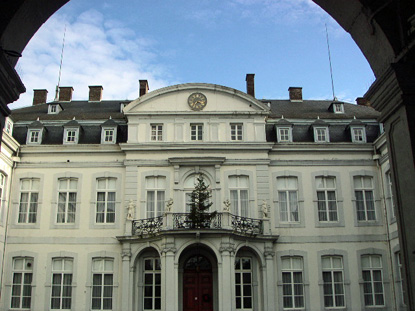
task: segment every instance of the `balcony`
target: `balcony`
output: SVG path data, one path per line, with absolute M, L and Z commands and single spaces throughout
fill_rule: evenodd
M 252 237 L 270 235 L 270 231 L 269 218 L 257 219 L 234 215 L 228 212 L 216 213 L 213 218 L 207 219 L 197 223 L 192 222 L 190 218 L 190 213 L 177 213 L 165 212 L 163 216 L 151 218 L 131 220 L 131 232 L 126 232 L 126 235 L 136 236 L 141 238 L 155 236 L 172 231 L 177 232 L 184 232 L 194 230 L 210 232 L 217 231 L 221 232 L 226 231 L 238 235 Z M 125 228 L 129 231 L 127 227 Z

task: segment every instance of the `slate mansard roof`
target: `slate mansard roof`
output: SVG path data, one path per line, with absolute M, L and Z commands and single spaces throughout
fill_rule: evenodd
M 380 133 L 379 123 L 375 120 L 381 115 L 371 107 L 328 100 L 307 100 L 297 101 L 269 99 L 258 100 L 266 105 L 271 109 L 267 121 L 266 130 L 267 142 L 277 142 L 275 126 L 291 126 L 293 142 L 314 142 L 312 126 L 318 124 L 318 120 L 329 127 L 330 142 L 351 142 L 350 124 L 365 126 L 367 142 L 374 142 Z M 95 102 L 73 100 L 69 102 L 53 102 L 12 110 L 11 118 L 14 122 L 13 136 L 21 144 L 25 144 L 28 127 L 38 120 L 44 127 L 44 135 L 41 144 L 61 144 L 65 125 L 75 118 L 80 127 L 79 144 L 100 144 L 102 127 L 111 124 L 117 127 L 117 143 L 127 142 L 127 118 L 121 111 L 121 105 L 128 105 L 131 100 L 114 100 Z M 48 106 L 58 104 L 64 109 L 55 114 L 48 113 Z M 343 104 L 344 112 L 340 113 L 334 113 L 332 107 L 333 103 Z
M 40 122 L 44 127 L 44 131 L 42 143 L 51 145 L 58 144 L 63 144 L 64 126 L 70 126 L 75 117 L 76 122 L 80 127 L 79 144 L 101 144 L 101 137 L 102 125 L 106 126 L 111 124 L 117 126 L 117 143 L 122 143 L 127 141 L 127 119 L 121 111 L 121 105 L 130 103 L 129 99 L 122 101 L 106 101 L 96 102 L 82 101 L 60 102 L 54 102 L 32 106 L 14 110 L 10 116 L 14 123 L 13 136 L 20 144 L 26 144 L 26 138 L 28 127 L 30 124 L 39 119 L 36 123 Z M 56 114 L 48 114 L 48 106 L 54 104 L 59 104 L 63 110 Z

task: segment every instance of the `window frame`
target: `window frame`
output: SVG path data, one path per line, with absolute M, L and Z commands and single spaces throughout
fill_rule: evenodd
M 155 124 L 150 124 L 150 141 L 157 142 L 164 141 L 164 135 L 163 130 L 164 124 L 162 123 L 153 123 Z
M 386 305 L 385 298 L 385 291 L 383 274 L 382 256 L 377 254 L 365 254 L 360 256 L 361 266 L 361 273 L 363 289 L 363 303 L 365 307 L 383 307 Z M 374 290 L 377 288 L 376 283 L 380 283 L 382 291 L 379 295 L 381 295 L 382 300 L 382 304 L 376 304 L 376 294 Z M 374 267 L 372 262 L 374 257 L 378 257 L 381 265 L 380 267 Z M 366 256 L 369 260 L 370 264 L 369 267 L 363 267 L 363 260 Z M 380 272 L 380 282 L 375 279 L 375 272 Z M 367 303 L 366 298 L 368 295 L 372 299 L 372 303 L 370 304 Z M 365 279 L 365 272 L 369 272 L 369 280 Z M 370 294 L 364 291 L 370 287 Z
M 344 113 L 344 104 L 342 103 L 333 103 L 333 112 L 337 114 Z
M 228 178 L 228 182 L 229 196 L 231 204 L 231 210 L 233 214 L 242 217 L 251 217 L 250 208 L 250 177 L 247 175 L 241 174 L 239 175 L 229 175 Z M 242 191 L 246 191 L 246 211 L 246 215 L 242 215 L 244 211 L 243 212 L 242 206 L 244 201 L 241 195 Z M 236 191 L 237 205 L 239 206 L 235 206 L 233 203 L 232 205 L 233 199 L 232 191 Z M 241 181 L 240 182 L 241 177 L 246 178 L 248 186 L 244 187 L 243 185 L 240 185 Z M 236 186 L 231 188 L 230 183 L 230 179 L 232 178 L 236 178 Z
M 150 218 L 158 217 L 163 215 L 165 208 L 166 198 L 166 194 L 167 180 L 166 176 L 163 176 L 160 175 L 156 176 L 146 176 L 145 179 L 145 191 L 146 205 L 145 214 L 147 219 Z M 148 206 L 149 208 L 149 192 L 154 192 L 154 196 L 153 207 L 152 211 L 149 211 Z M 155 180 L 155 187 L 151 188 L 150 186 L 149 188 L 147 183 L 150 178 L 154 178 Z M 164 180 L 165 187 L 159 187 L 159 183 L 161 183 L 161 179 L 165 179 Z M 163 195 L 163 200 L 158 200 L 159 193 Z M 157 208 L 160 206 L 160 202 L 162 202 L 162 209 Z M 151 217 L 149 215 L 150 213 Z
M 28 129 L 27 134 L 26 144 L 29 145 L 39 145 L 42 143 L 43 129 L 35 128 L 37 129 Z M 34 140 L 32 139 L 37 138 Z M 37 135 L 34 134 L 38 133 L 37 134 Z
M 79 140 L 79 127 L 65 127 L 64 129 L 64 133 L 63 144 L 70 145 L 78 144 Z M 68 135 L 73 132 L 74 135 Z M 72 139 L 73 137 L 73 141 Z M 71 140 L 68 140 L 69 139 Z
M 306 304 L 305 299 L 305 293 L 304 270 L 304 260 L 302 256 L 283 256 L 280 258 L 281 262 L 281 270 L 282 292 L 282 304 L 284 310 L 292 310 L 305 309 Z M 293 267 L 293 259 L 301 259 L 301 269 L 297 269 Z M 302 294 L 300 295 L 295 295 L 296 291 L 295 288 L 296 284 L 301 284 Z M 295 279 L 294 274 L 296 273 L 301 273 L 301 283 L 295 283 Z M 285 304 L 285 297 L 290 297 L 292 307 L 287 307 L 283 304 Z M 295 301 L 296 296 L 302 297 L 302 306 L 297 306 Z M 290 283 L 285 282 L 284 274 L 290 274 Z M 290 287 L 290 292 L 292 292 L 288 294 L 284 294 L 284 290 L 288 284 Z M 284 268 L 284 261 L 289 260 L 290 265 L 289 269 Z
M 117 207 L 117 186 L 119 182 L 117 177 L 107 176 L 109 177 L 97 177 L 95 180 L 95 196 L 96 200 L 95 205 L 95 215 L 94 219 L 95 225 L 109 225 L 113 226 L 117 221 L 117 215 L 116 211 Z M 113 214 L 114 220 L 112 221 L 108 221 L 108 203 L 113 203 L 114 212 L 109 214 Z M 99 222 L 98 219 L 99 214 L 103 214 L 99 210 L 98 204 L 104 202 L 104 210 L 103 215 L 104 217 L 102 222 Z M 101 180 L 105 180 L 105 188 L 98 188 L 99 182 Z M 115 184 L 114 188 L 109 188 L 109 184 L 110 180 L 114 180 Z M 114 200 L 109 201 L 109 194 L 114 192 Z M 104 192 L 104 200 L 99 200 L 99 194 Z
M 277 131 L 277 142 L 280 143 L 286 143 L 293 142 L 292 131 L 292 126 L 278 126 L 276 127 Z M 287 130 L 287 139 L 283 139 L 283 136 L 281 132 L 283 130 Z
M 91 291 L 90 302 L 91 310 L 97 310 L 101 311 L 106 310 L 114 310 L 115 303 L 114 299 L 115 293 L 114 295 L 115 289 L 115 277 L 114 273 L 116 268 L 115 266 L 115 262 L 114 258 L 108 257 L 93 257 L 91 263 Z M 111 276 L 111 284 L 107 287 L 111 287 L 111 297 L 107 296 L 106 295 L 106 299 L 110 299 L 111 303 L 111 308 L 103 308 L 104 302 L 105 286 L 105 275 Z M 103 262 L 103 270 L 94 270 L 94 263 L 99 261 Z M 102 276 L 101 281 L 101 285 L 94 285 L 95 279 L 94 275 L 98 275 Z M 94 298 L 94 287 L 100 287 L 100 295 L 98 298 Z M 94 308 L 94 299 L 99 299 L 101 308 Z M 112 262 L 112 270 L 105 270 L 106 262 Z
M 37 177 L 29 177 L 25 178 L 20 178 L 19 181 L 19 206 L 17 214 L 17 224 L 22 225 L 33 225 L 37 224 L 39 220 L 38 214 L 41 188 L 41 179 Z M 22 202 L 23 198 L 23 194 L 27 194 L 27 201 L 23 203 L 26 204 L 26 211 L 22 212 Z M 24 181 L 29 181 L 29 189 L 23 189 L 23 185 Z M 38 184 L 38 189 L 33 189 L 33 183 L 36 181 Z M 30 222 L 30 214 L 34 214 L 34 220 Z M 32 200 L 32 194 L 37 194 L 35 200 Z M 35 210 L 31 212 L 32 206 Z M 22 214 L 24 215 L 22 221 L 21 218 Z
M 162 309 L 161 302 L 162 304 L 161 287 L 161 276 L 162 272 L 161 267 L 161 258 L 157 256 L 155 257 L 146 257 L 142 258 L 142 279 L 143 283 L 142 290 L 142 307 L 144 311 L 149 310 L 153 311 Z M 151 296 L 146 296 L 146 287 L 152 287 L 151 294 L 152 292 L 151 298 L 148 298 Z M 152 265 L 153 269 L 146 269 L 146 261 L 148 260 L 152 261 Z M 151 300 L 152 308 L 145 308 L 146 300 L 151 299 Z M 146 275 L 151 275 L 152 280 L 151 284 L 146 284 Z M 156 294 L 157 287 L 160 287 L 160 294 L 158 297 Z M 160 304 L 160 308 L 156 308 L 156 301 L 159 300 Z M 158 260 L 158 265 L 156 263 Z M 158 266 L 160 269 L 157 269 Z
M 235 277 L 235 302 L 236 310 L 242 310 L 246 311 L 250 310 L 254 310 L 255 306 L 254 299 L 254 284 L 253 286 L 254 280 L 254 260 L 251 256 L 241 255 L 237 255 L 235 258 L 235 267 L 234 271 Z M 242 266 L 242 260 L 249 260 L 250 264 L 250 268 L 245 270 Z M 245 308 L 245 304 L 244 302 L 245 298 L 251 298 L 251 307 Z M 245 284 L 244 280 L 244 276 L 249 273 L 250 275 L 250 282 Z M 244 292 L 247 285 L 250 286 L 250 295 L 244 295 Z M 237 260 L 241 260 L 239 264 L 241 268 L 237 270 Z M 240 287 L 240 295 L 237 295 L 237 288 L 238 284 Z M 241 307 L 239 309 L 237 302 L 239 297 L 241 303 Z M 237 282 L 237 275 L 239 275 L 240 283 Z
M 56 213 L 55 224 L 61 226 L 69 225 L 73 225 L 76 223 L 78 202 L 77 203 L 78 195 L 78 191 L 79 185 L 78 187 L 79 180 L 75 177 L 62 177 L 57 179 L 58 183 L 57 188 L 57 206 Z M 69 211 L 69 205 L 70 203 L 74 204 L 73 221 L 69 222 L 68 220 L 69 216 L 68 217 Z M 61 203 L 64 203 L 64 221 L 62 222 L 59 221 L 59 213 Z M 69 187 L 63 189 L 59 188 L 62 181 L 69 183 Z M 60 201 L 61 196 L 59 195 L 65 193 L 66 195 L 65 201 L 63 202 Z M 76 185 L 75 188 L 69 188 L 71 184 L 71 181 L 76 181 Z M 75 201 L 70 202 L 71 194 L 75 194 Z
M 10 118 L 6 117 L 5 125 L 4 129 L 7 134 L 12 135 L 13 131 L 13 126 L 14 124 Z
M 3 226 L 3 222 L 6 209 L 7 205 L 6 197 L 7 185 L 7 175 L 2 171 L 0 171 L 0 226 Z
M 298 176 L 278 176 L 276 178 L 277 182 L 276 182 L 278 201 L 278 214 L 280 223 L 289 224 L 299 224 L 301 221 L 299 197 L 299 193 L 298 188 L 299 188 L 298 181 Z M 282 189 L 279 188 L 278 185 L 279 184 L 278 179 L 295 179 L 297 185 L 295 189 L 293 188 L 286 187 Z M 291 203 L 291 193 L 295 193 L 296 195 L 297 218 L 298 219 L 291 220 L 292 216 Z M 282 202 L 281 193 L 285 193 L 286 199 L 286 206 L 287 220 L 283 220 L 282 213 Z M 287 184 L 287 181 L 284 182 Z
M 313 126 L 314 140 L 314 142 L 319 143 L 326 143 L 330 142 L 329 131 L 328 126 Z M 319 132 L 321 130 L 323 130 L 325 134 L 324 135 L 324 140 L 320 139 Z
M 323 308 L 346 308 L 347 306 L 345 280 L 344 263 L 343 256 L 337 255 L 321 255 L 321 260 L 323 287 Z M 339 294 L 336 290 L 336 283 L 339 284 L 335 280 L 336 278 L 334 277 L 336 272 L 341 272 L 342 279 L 340 280 L 343 291 L 343 294 Z M 331 288 L 331 293 L 326 294 L 326 281 L 324 281 L 324 273 L 330 273 L 331 282 L 330 280 Z M 341 264 L 342 264 L 341 268 L 333 267 L 333 261 L 336 257 L 336 259 L 341 259 Z M 341 296 L 339 295 L 343 295 L 343 299 L 344 305 L 337 305 L 336 296 Z M 332 298 L 333 305 L 327 306 L 325 302 L 325 297 L 328 296 Z M 325 268 L 323 264 L 323 260 L 327 258 L 331 259 L 330 260 L 330 268 Z
M 350 126 L 350 132 L 353 144 L 354 143 L 365 143 L 367 142 L 366 131 L 365 127 L 363 126 Z M 361 135 L 357 135 L 355 131 L 361 131 Z M 361 139 L 359 139 L 359 136 L 361 136 Z
M 375 189 L 374 182 L 374 177 L 365 175 L 357 175 L 353 177 L 353 187 L 355 200 L 356 210 L 356 217 L 357 221 L 361 223 L 365 223 L 376 222 L 378 219 L 378 215 L 376 209 L 375 202 L 374 187 Z M 371 182 L 371 187 L 364 186 L 364 180 L 369 177 Z M 356 178 L 360 178 L 361 180 L 362 187 L 356 187 L 355 182 Z M 368 201 L 372 201 L 373 209 L 368 210 Z M 359 208 L 358 202 L 362 202 L 364 210 L 360 211 Z M 357 196 L 357 192 L 361 192 L 362 196 L 362 200 L 358 200 Z M 371 211 L 374 215 L 373 219 L 369 219 L 368 214 Z M 362 219 L 359 213 L 359 211 L 363 212 L 364 218 Z M 370 192 L 372 199 L 368 198 L 367 197 Z
M 244 126 L 243 128 L 243 123 L 230 123 L 230 135 L 231 141 L 243 141 L 243 136 L 244 138 L 243 132 Z
M 53 257 L 51 263 L 52 263 L 51 268 L 51 280 L 50 303 L 50 310 L 71 310 L 73 305 L 73 291 L 74 269 L 74 259 L 70 257 Z M 59 260 L 63 261 L 62 262 L 62 266 L 65 267 L 65 262 L 72 262 L 72 266 L 70 270 L 65 270 L 65 268 L 58 270 L 54 270 L 54 262 Z M 65 285 L 70 288 L 70 296 L 63 297 L 64 289 Z M 58 297 L 59 301 L 59 308 L 53 308 L 53 301 L 54 297 Z M 58 286 L 54 283 L 54 275 L 62 275 Z M 63 308 L 63 299 L 69 299 L 69 303 L 70 307 L 68 308 Z M 70 284 L 64 285 L 65 275 L 70 275 Z M 55 286 L 60 288 L 59 292 L 59 296 L 53 296 L 54 288 Z
M 194 142 L 195 141 L 203 141 L 204 139 L 204 124 L 202 123 L 191 123 L 190 126 L 190 141 Z
M 316 176 L 314 180 L 316 189 L 317 199 L 317 203 L 318 211 L 317 209 L 318 217 L 318 221 L 322 223 L 337 223 L 339 220 L 339 215 L 337 197 L 337 181 L 336 176 L 323 176 L 319 175 L 321 176 Z M 333 202 L 333 200 L 329 198 L 329 191 L 330 193 L 334 192 L 334 200 L 335 208 L 334 213 L 336 219 L 330 219 L 330 202 Z M 334 188 L 329 188 L 327 185 L 327 181 L 329 178 L 334 180 Z M 317 179 L 321 178 L 323 182 L 323 188 L 318 188 Z M 324 193 L 324 199 L 321 200 L 319 197 L 319 193 Z M 322 212 L 326 217 L 326 220 L 322 220 L 320 216 Z M 324 203 L 324 209 L 325 210 L 321 211 L 320 207 L 320 203 Z
M 30 310 L 33 304 L 34 292 L 33 294 L 34 280 L 34 272 L 35 274 L 34 264 L 35 262 L 33 257 L 25 256 L 13 256 L 11 263 L 11 279 L 10 302 L 10 310 Z M 18 260 L 23 260 L 23 269 L 15 269 L 15 262 Z M 23 296 L 24 291 L 24 286 L 30 286 L 30 296 Z M 29 297 L 30 301 L 28 307 L 23 307 L 23 301 L 24 297 Z M 15 274 L 22 274 L 21 280 L 19 283 L 15 283 Z M 13 297 L 18 297 L 18 307 L 13 307 Z M 20 288 L 18 295 L 13 295 L 14 290 L 19 287 L 13 285 L 18 284 Z M 30 275 L 30 282 L 26 282 L 26 275 Z M 29 267 L 31 269 L 25 269 L 25 267 Z M 29 270 L 31 272 L 25 272 Z
M 101 144 L 115 144 L 117 140 L 117 127 L 102 127 L 101 132 Z M 107 140 L 107 131 L 112 131 L 112 138 L 111 140 Z

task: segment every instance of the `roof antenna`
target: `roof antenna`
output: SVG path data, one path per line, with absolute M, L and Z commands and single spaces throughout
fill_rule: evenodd
M 331 82 L 332 88 L 333 100 L 336 101 L 337 99 L 335 95 L 334 85 L 333 74 L 332 68 L 331 55 L 329 41 L 328 31 L 327 28 L 327 24 L 325 24 L 326 33 L 326 37 L 328 50 L 328 54 L 330 69 Z
M 55 94 L 55 101 L 58 101 L 59 96 L 59 89 L 61 77 L 61 73 L 63 60 L 63 55 L 65 43 L 66 29 L 66 24 L 65 24 L 63 40 L 62 44 L 61 57 L 59 70 L 58 83 L 56 87 Z

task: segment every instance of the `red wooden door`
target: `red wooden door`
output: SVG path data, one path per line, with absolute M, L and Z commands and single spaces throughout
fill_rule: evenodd
M 189 269 L 184 271 L 183 280 L 183 311 L 213 311 L 213 299 L 212 295 L 213 293 L 212 270 L 207 270 Z

